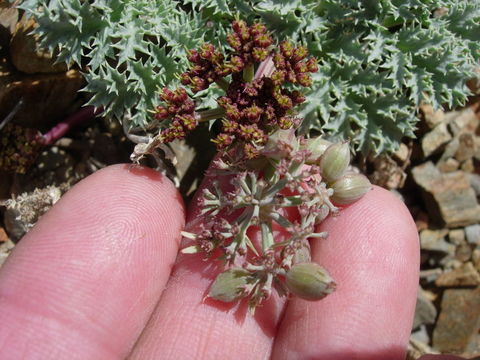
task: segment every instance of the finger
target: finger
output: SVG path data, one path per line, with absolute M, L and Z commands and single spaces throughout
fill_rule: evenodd
M 324 241 L 312 243 L 314 260 L 326 267 L 337 282 L 337 290 L 320 302 L 309 302 L 294 298 L 288 304 L 273 351 L 273 359 L 365 359 L 404 359 L 413 318 L 418 282 L 419 256 L 418 237 L 414 223 L 405 206 L 395 196 L 383 189 L 376 188 L 358 202 L 342 210 L 338 217 L 328 219 L 321 228 L 329 232 L 329 237 Z
M 135 347 L 130 359 L 234 359 L 269 358 L 277 325 L 283 309 L 284 300 L 274 295 L 257 310 L 254 317 L 248 315 L 245 302 L 238 305 L 221 303 L 210 299 L 205 299 L 212 281 L 221 270 L 220 262 L 216 267 L 213 261 L 204 261 L 201 255 L 179 255 L 172 276 L 147 327 Z M 203 218 L 199 213 L 197 202 L 193 201 L 187 225 L 188 230 L 196 233 Z
M 100 171 L 79 183 L 58 202 L 21 241 L 2 268 L 0 274 L 0 344 L 3 359 L 67 358 L 72 359 L 118 359 L 127 355 L 149 318 L 167 281 L 178 250 L 179 234 L 184 222 L 184 210 L 178 194 L 169 180 L 148 169 L 124 165 L 110 167 Z

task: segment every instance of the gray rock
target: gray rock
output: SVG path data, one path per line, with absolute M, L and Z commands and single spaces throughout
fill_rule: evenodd
M 422 283 L 431 283 L 435 281 L 443 272 L 441 268 L 435 268 L 433 269 L 421 270 L 419 276 L 422 281 Z M 479 256 L 480 254 L 480 249 L 479 251 Z
M 468 243 L 480 245 L 480 224 L 475 224 L 473 225 L 467 226 L 465 229 L 466 238 Z
M 449 243 L 444 239 L 448 232 L 449 231 L 445 229 L 441 230 L 433 230 L 427 229 L 420 232 L 420 245 L 422 250 L 434 251 L 442 253 L 449 255 L 454 256 L 455 252 L 455 245 Z
M 468 244 L 461 244 L 456 247 L 455 258 L 460 261 L 465 263 L 466 262 L 470 260 L 472 256 L 472 249 L 470 245 Z
M 453 229 L 449 231 L 448 236 L 449 242 L 457 246 L 464 244 L 465 244 L 465 233 L 464 229 L 460 228 L 461 229 Z
M 479 125 L 479 120 L 474 112 L 471 107 L 467 107 L 459 111 L 448 112 L 445 116 L 445 121 L 449 123 L 449 127 L 452 133 L 455 135 L 465 132 L 475 133 L 475 131 Z
M 419 107 L 424 116 L 425 121 L 427 125 L 431 130 L 440 124 L 445 121 L 445 114 L 443 110 L 439 109 L 435 111 L 431 105 L 427 104 L 423 104 Z
M 460 165 L 459 161 L 453 158 L 449 158 L 444 161 L 442 161 L 442 160 L 437 163 L 437 166 L 440 171 L 444 173 L 452 172 L 458 170 L 458 169 Z
M 414 320 L 412 329 L 415 329 L 422 325 L 426 325 L 433 324 L 437 316 L 437 311 L 431 300 L 426 296 L 426 293 L 420 286 L 417 295 L 417 300 L 416 304 Z
M 470 175 L 469 173 L 470 184 L 473 189 L 474 190 L 477 197 L 480 196 L 480 176 L 479 174 L 471 173 Z
M 423 152 L 425 157 L 428 157 L 433 154 L 437 152 L 448 142 L 452 139 L 452 137 L 447 128 L 446 123 L 441 123 L 423 137 L 421 144 Z
M 474 156 L 476 149 L 475 138 L 474 134 L 470 133 L 461 133 L 458 137 L 459 145 L 455 154 L 455 158 L 460 162 L 462 162 L 472 158 Z

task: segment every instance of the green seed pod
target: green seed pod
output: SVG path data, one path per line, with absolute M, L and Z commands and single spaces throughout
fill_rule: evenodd
M 324 178 L 326 182 L 332 182 L 342 177 L 347 169 L 350 162 L 350 151 L 348 142 L 344 142 L 342 143 L 337 143 L 330 146 L 326 149 L 324 153 L 321 157 L 319 163 L 320 168 L 322 177 Z
M 332 202 L 338 205 L 348 205 L 358 200 L 366 194 L 372 187 L 367 177 L 361 174 L 353 173 L 348 173 L 341 178 L 334 182 L 331 187 L 334 189 L 334 193 L 331 197 Z
M 332 143 L 320 137 L 315 138 L 307 139 L 301 149 L 305 149 L 311 152 L 311 155 L 306 159 L 306 163 L 310 165 L 318 163 L 319 159 L 324 153 L 328 147 L 332 145 Z
M 311 263 L 300 263 L 292 266 L 292 268 L 286 273 L 286 286 L 292 293 L 303 299 L 312 301 L 319 300 L 331 293 L 335 290 L 336 284 L 325 269 L 318 264 L 310 262 Z
M 225 302 L 231 302 L 244 296 L 245 296 L 244 291 L 245 286 L 251 278 L 251 274 L 247 271 L 243 269 L 239 268 L 233 268 L 235 269 L 230 269 L 218 275 L 211 287 L 210 291 L 208 295 L 209 297 Z

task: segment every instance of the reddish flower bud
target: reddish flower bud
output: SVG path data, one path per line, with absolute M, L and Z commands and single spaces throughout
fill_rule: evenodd
M 253 105 L 253 106 L 246 108 L 243 110 L 242 115 L 247 118 L 250 122 L 258 122 L 262 113 L 262 109 L 258 106 L 257 105 Z
M 167 88 L 166 87 L 162 89 L 160 94 L 160 98 L 166 102 L 171 102 L 173 97 L 173 92 Z
M 280 44 L 280 49 L 283 55 L 287 58 L 288 58 L 292 57 L 294 49 L 293 45 L 291 42 L 287 41 L 282 41 Z
M 286 61 L 284 56 L 280 53 L 275 53 L 272 59 L 276 68 L 279 69 L 285 69 L 286 67 Z
M 309 58 L 306 63 L 307 64 L 307 68 L 309 72 L 317 72 L 318 70 L 318 64 L 317 59 L 312 57 L 313 58 Z
M 234 140 L 234 136 L 230 134 L 222 133 L 212 140 L 216 145 L 218 149 L 224 149 L 230 145 L 233 141 Z
M 291 93 L 291 97 L 292 101 L 296 104 L 300 104 L 304 102 L 306 99 L 304 95 L 300 92 L 296 90 Z
M 187 58 L 189 62 L 194 63 L 198 63 L 200 60 L 200 56 L 197 50 L 193 49 L 192 49 L 188 51 Z
M 238 51 L 241 49 L 242 43 L 240 38 L 239 35 L 235 34 L 236 33 L 232 33 L 227 35 L 227 41 L 230 46 L 235 50 Z
M 285 74 L 287 73 L 283 70 L 277 70 L 273 72 L 271 76 L 271 79 L 276 86 L 278 86 L 284 83 L 285 79 Z
M 260 62 L 266 59 L 269 53 L 267 49 L 263 48 L 254 48 L 252 52 L 252 55 L 255 61 Z
M 292 100 L 288 96 L 280 94 L 277 94 L 275 97 L 277 101 L 279 106 L 283 109 L 288 109 L 292 108 L 293 104 Z
M 238 128 L 238 123 L 234 121 L 225 119 L 223 119 L 222 122 L 222 128 L 224 132 L 229 133 L 234 133 Z
M 155 112 L 154 116 L 156 120 L 162 120 L 168 118 L 169 114 L 168 109 L 162 106 L 157 106 L 155 110 Z
M 266 48 L 270 46 L 273 42 L 273 40 L 269 35 L 265 34 L 260 34 L 256 36 L 255 35 L 254 41 L 255 45 L 260 46 L 258 47 Z
M 294 124 L 292 117 L 286 116 L 279 118 L 278 124 L 280 128 L 281 129 L 286 130 L 291 128 Z
M 307 87 L 311 86 L 312 82 L 311 76 L 306 73 L 299 73 L 301 74 L 297 74 L 296 78 L 299 84 L 305 87 Z
M 293 50 L 293 61 L 298 62 L 304 59 L 308 54 L 308 50 L 303 46 L 299 46 Z
M 250 28 L 250 33 L 252 36 L 256 36 L 262 34 L 266 34 L 267 31 L 265 25 L 264 25 L 260 23 L 254 23 Z

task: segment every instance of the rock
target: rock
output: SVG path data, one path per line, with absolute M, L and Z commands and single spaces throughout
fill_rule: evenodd
M 16 7 L 20 1 L 18 0 L 11 4 L 7 1 L 0 2 L 0 48 L 8 48 L 12 34 L 13 34 L 18 20 L 18 10 Z
M 438 169 L 442 172 L 445 173 L 452 172 L 458 170 L 458 169 L 460 165 L 459 161 L 453 158 L 448 158 L 447 160 L 443 161 L 439 161 L 439 163 L 437 165 Z
M 447 242 L 445 239 L 445 237 L 449 231 L 445 229 L 441 230 L 433 230 L 427 229 L 420 232 L 420 244 L 422 250 L 434 251 L 454 256 L 455 252 L 455 246 Z
M 448 234 L 449 242 L 457 246 L 467 243 L 465 241 L 465 231 L 462 229 L 452 229 L 454 230 L 450 230 Z
M 0 267 L 1 267 L 11 252 L 15 246 L 15 245 L 9 238 L 8 240 L 2 243 L 0 243 Z
M 445 290 L 441 304 L 441 309 L 437 324 L 433 332 L 433 347 L 443 353 L 461 353 L 467 350 L 472 342 L 476 341 L 476 336 L 480 328 L 480 287 L 473 289 L 449 289 Z
M 460 162 L 463 162 L 473 157 L 476 151 L 475 136 L 471 133 L 461 133 L 459 136 L 459 145 L 455 154 L 455 158 Z
M 423 188 L 424 192 L 424 198 L 430 219 L 441 219 L 443 224 L 450 228 L 462 227 L 480 222 L 480 207 L 477 202 L 476 195 L 470 184 L 470 179 L 468 175 L 462 171 L 458 171 L 450 173 L 441 173 L 431 162 L 427 162 L 412 169 L 412 174 L 415 182 Z
M 421 143 L 423 152 L 425 157 L 428 157 L 441 149 L 443 145 L 444 145 L 452 139 L 452 137 L 447 128 L 446 123 L 441 123 L 423 137 Z
M 438 352 L 430 347 L 428 344 L 422 341 L 416 340 L 417 339 L 411 337 L 408 344 L 406 360 L 419 360 L 420 357 L 427 354 L 438 354 Z
M 411 339 L 413 339 L 424 344 L 426 344 L 430 343 L 430 338 L 429 333 L 427 329 L 426 325 L 422 325 L 416 330 L 411 332 Z
M 417 295 L 417 300 L 416 304 L 414 320 L 412 329 L 416 329 L 421 325 L 426 325 L 433 324 L 437 316 L 437 311 L 431 300 L 426 296 L 426 293 L 420 286 Z
M 31 17 L 27 20 L 25 16 L 18 22 L 10 44 L 10 57 L 13 64 L 19 71 L 30 74 L 45 73 L 54 73 L 67 71 L 67 65 L 64 63 L 59 63 L 55 64 L 55 58 L 48 50 L 40 48 L 37 34 L 32 36 L 31 32 L 36 28 L 36 23 L 33 17 Z
M 475 171 L 474 162 L 473 164 L 473 159 L 470 158 L 462 163 L 460 167 L 462 171 L 466 172 L 467 173 L 472 173 Z
M 376 156 L 373 160 L 374 171 L 369 177 L 370 181 L 374 184 L 384 187 L 391 190 L 396 189 L 403 187 L 407 175 L 402 168 L 402 167 L 398 165 L 396 161 L 392 159 L 389 155 L 385 154 L 384 155 Z
M 476 224 L 468 226 L 465 229 L 466 238 L 468 243 L 473 244 L 480 245 L 480 224 Z
M 450 158 L 454 157 L 460 145 L 459 142 L 459 137 L 457 136 L 452 139 L 446 146 L 440 157 L 439 163 L 445 161 Z
M 422 283 L 430 283 L 436 281 L 436 280 L 443 272 L 441 268 L 435 268 L 433 269 L 421 270 L 419 276 L 422 281 Z M 479 254 L 480 256 L 480 252 L 479 250 Z
M 465 263 L 471 259 L 472 254 L 472 250 L 469 244 L 461 244 L 457 245 L 455 253 L 455 258 L 460 261 Z
M 451 256 L 444 256 L 438 263 L 443 269 L 446 273 L 447 272 L 461 268 L 463 266 L 463 262 Z
M 459 268 L 452 271 L 446 272 L 441 275 L 434 283 L 439 287 L 474 287 L 480 285 L 480 276 L 479 274 L 471 262 L 468 262 Z
M 475 132 L 479 125 L 479 120 L 473 110 L 469 107 L 468 107 L 459 111 L 455 111 L 447 113 L 445 117 L 445 121 L 449 123 L 449 127 L 452 133 L 455 135 L 462 133 L 475 133 Z
M 445 121 L 445 114 L 443 110 L 441 109 L 434 111 L 433 107 L 429 104 L 423 104 L 419 107 L 424 116 L 425 121 L 428 127 L 431 129 L 435 128 L 435 127 Z
M 474 265 L 478 272 L 479 270 L 480 272 L 480 248 L 477 247 L 477 248 L 473 250 L 472 255 L 472 261 Z
M 480 136 L 476 136 L 475 139 L 475 145 L 476 151 L 474 155 L 474 158 L 478 161 L 480 161 Z
M 469 174 L 470 184 L 474 191 L 477 197 L 480 196 L 480 175 L 474 173 L 470 173 L 472 174 Z
M 438 168 L 430 161 L 415 167 L 412 169 L 412 173 L 414 181 L 421 187 L 426 190 L 430 189 L 433 185 L 433 181 L 442 177 L 442 175 Z
M 77 103 L 78 93 L 83 84 L 83 78 L 78 71 L 72 70 L 65 73 L 35 75 L 26 77 L 11 71 L 6 64 L 5 72 L 0 72 L 0 119 L 3 119 L 17 104 L 20 99 L 23 99 L 23 104 L 15 116 L 14 122 L 19 125 L 30 128 L 34 128 L 44 131 L 48 130 L 61 119 L 81 105 Z
M 410 149 L 406 144 L 402 143 L 401 142 L 399 149 L 394 153 L 393 154 L 394 159 L 401 163 L 402 164 L 406 163 L 409 159 L 411 154 L 411 150 Z

